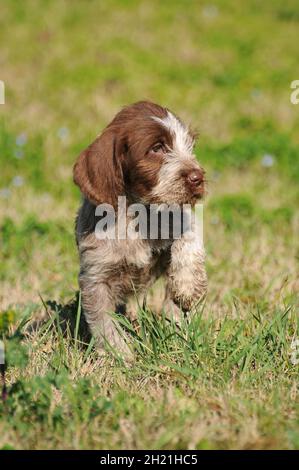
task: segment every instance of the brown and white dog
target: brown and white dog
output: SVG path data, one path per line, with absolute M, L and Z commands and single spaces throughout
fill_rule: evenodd
M 123 352 L 128 352 L 126 341 L 115 326 L 110 314 L 123 308 L 130 296 L 145 291 L 161 274 L 166 276 L 166 288 L 165 307 L 179 319 L 178 310 L 188 311 L 202 299 L 206 292 L 207 282 L 204 264 L 204 253 L 202 245 L 197 239 L 198 235 L 194 232 L 182 235 L 179 239 L 98 239 L 95 233 L 97 218 L 95 214 L 96 206 L 103 203 L 112 205 L 117 210 L 118 196 L 126 196 L 127 204 L 141 203 L 147 206 L 154 204 L 193 204 L 204 195 L 204 172 L 197 162 L 193 153 L 194 138 L 184 124 L 172 113 L 167 109 L 151 102 L 138 102 L 121 110 L 103 132 L 86 150 L 81 153 L 74 167 L 74 182 L 80 187 L 84 198 L 78 213 L 76 224 L 76 235 L 80 258 L 80 270 L 79 279 L 84 313 L 93 335 L 97 338 L 99 347 L 103 346 L 106 340 L 114 347 Z

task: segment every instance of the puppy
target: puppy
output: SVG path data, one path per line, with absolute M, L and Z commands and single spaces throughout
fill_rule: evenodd
M 178 319 L 180 310 L 189 311 L 205 296 L 207 285 L 203 248 L 198 232 L 194 230 L 194 224 L 189 223 L 189 228 L 180 230 L 180 236 L 175 238 L 172 233 L 167 237 L 158 236 L 153 239 L 147 236 L 127 237 L 119 236 L 119 232 L 113 237 L 107 238 L 97 235 L 96 227 L 105 211 L 98 218 L 97 207 L 113 208 L 116 222 L 120 220 L 119 197 L 125 197 L 125 214 L 123 218 L 126 228 L 132 222 L 133 213 L 130 207 L 142 204 L 147 215 L 152 206 L 178 205 L 181 209 L 187 204 L 194 205 L 204 194 L 204 172 L 197 162 L 193 153 L 194 138 L 186 126 L 169 110 L 156 104 L 143 101 L 126 107 L 117 114 L 112 121 L 88 148 L 81 153 L 74 166 L 74 181 L 79 187 L 83 195 L 83 202 L 79 210 L 76 222 L 76 236 L 80 259 L 79 283 L 82 295 L 83 312 L 99 347 L 103 347 L 106 341 L 120 352 L 129 352 L 125 336 L 119 332 L 111 317 L 112 312 L 124 312 L 126 302 L 131 295 L 143 292 L 161 275 L 166 276 L 166 287 L 165 308 Z M 162 223 L 157 222 L 158 232 Z M 148 236 L 148 221 L 145 231 Z

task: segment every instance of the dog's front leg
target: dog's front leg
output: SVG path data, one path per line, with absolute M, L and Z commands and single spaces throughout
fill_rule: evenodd
M 207 289 L 207 279 L 204 261 L 205 257 L 204 250 L 199 235 L 193 231 L 188 231 L 180 238 L 174 241 L 171 248 L 171 258 L 167 273 L 167 290 L 169 297 L 173 300 L 176 305 L 184 311 L 191 311 L 205 297 Z
M 129 358 L 132 354 L 126 342 L 124 333 L 120 332 L 112 318 L 111 314 L 117 310 L 117 303 L 111 288 L 104 282 L 95 283 L 83 277 L 80 277 L 79 282 L 82 295 L 82 303 L 84 314 L 92 334 L 96 339 L 96 346 L 100 349 L 104 349 L 107 343 L 117 351 L 123 354 Z

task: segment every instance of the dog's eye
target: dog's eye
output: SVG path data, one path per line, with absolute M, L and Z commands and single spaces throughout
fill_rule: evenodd
M 163 144 L 159 142 L 160 143 L 155 144 L 151 149 L 152 152 L 157 153 L 164 152 L 164 148 Z

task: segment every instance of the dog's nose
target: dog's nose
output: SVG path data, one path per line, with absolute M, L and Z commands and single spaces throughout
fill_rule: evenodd
M 192 170 L 187 176 L 187 180 L 190 185 L 196 187 L 200 186 L 202 184 L 203 180 L 203 172 L 199 170 Z

